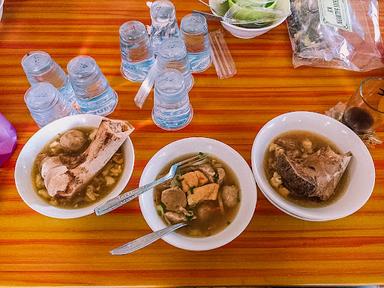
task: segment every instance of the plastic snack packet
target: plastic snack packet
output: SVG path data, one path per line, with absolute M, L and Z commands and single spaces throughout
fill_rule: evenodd
M 384 48 L 380 32 L 379 21 L 378 4 L 377 0 L 290 0 L 292 13 L 288 20 L 288 28 L 293 51 L 293 64 L 295 68 L 303 65 L 310 66 L 334 68 L 358 71 L 367 71 L 384 67 Z

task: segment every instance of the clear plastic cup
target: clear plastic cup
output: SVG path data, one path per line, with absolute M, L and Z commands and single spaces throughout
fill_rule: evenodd
M 194 13 L 193 14 L 189 14 L 183 17 L 181 23 L 180 28 L 182 37 L 184 40 L 186 47 L 191 70 L 193 72 L 200 72 L 204 71 L 209 68 L 211 64 L 210 49 L 210 45 L 208 33 L 208 29 L 207 22 L 204 16 Z
M 157 126 L 165 130 L 178 130 L 183 128 L 189 124 L 193 117 L 193 110 L 190 104 L 188 92 L 185 86 L 185 80 L 181 72 L 175 69 L 167 69 L 155 80 L 154 107 L 152 113 L 152 119 Z
M 150 37 L 152 46 L 156 55 L 157 55 L 159 47 L 164 41 L 175 37 L 179 37 L 180 33 L 177 23 L 175 7 L 171 1 L 165 0 L 157 0 L 151 4 L 150 10 L 151 22 L 151 33 Z
M 40 82 L 30 87 L 26 92 L 24 96 L 24 100 L 30 112 L 32 117 L 39 127 L 42 127 L 55 120 L 72 114 L 72 110 L 68 103 L 63 99 L 63 95 L 51 84 L 47 82 Z
M 69 105 L 73 105 L 75 100 L 75 95 L 67 75 L 64 71 L 51 57 L 48 53 L 41 51 L 31 51 L 26 54 L 23 58 L 21 64 L 29 82 L 32 86 L 38 83 L 42 82 L 46 82 L 50 83 L 59 90 L 68 103 Z
M 349 100 L 343 115 L 342 122 L 353 130 L 358 134 L 364 134 L 373 132 L 384 125 L 384 78 L 376 77 L 371 77 L 362 81 L 356 92 Z
M 94 59 L 89 56 L 82 55 L 74 58 L 68 63 L 67 68 L 70 80 L 76 96 L 76 100 L 80 108 L 81 113 L 87 113 L 105 116 L 113 112 L 117 104 L 118 100 L 116 92 L 111 87 Z
M 181 39 L 170 39 L 165 41 L 161 44 L 157 58 L 157 67 L 159 71 L 165 70 L 167 68 L 179 70 L 185 78 L 185 86 L 188 91 L 192 89 L 194 82 L 194 80 L 190 70 L 190 66 L 188 60 L 186 47 L 184 43 Z
M 122 63 L 121 64 L 121 72 L 123 76 L 130 81 L 139 82 L 143 81 L 154 62 L 154 57 L 148 34 L 145 25 L 138 21 L 130 21 L 121 25 L 119 30 L 120 38 L 120 43 Z

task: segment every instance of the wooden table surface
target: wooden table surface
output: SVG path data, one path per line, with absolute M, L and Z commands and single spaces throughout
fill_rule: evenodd
M 304 222 L 284 214 L 267 201 L 260 192 L 254 217 L 245 231 L 236 239 L 224 247 L 209 252 L 191 252 L 177 249 L 161 241 L 131 255 L 122 257 L 111 257 L 108 250 L 151 231 L 140 213 L 138 200 L 104 217 L 91 216 L 70 220 L 51 219 L 34 212 L 20 198 L 16 190 L 13 177 L 16 158 L 25 143 L 38 129 L 31 118 L 23 101 L 23 96 L 28 84 L 20 65 L 21 57 L 30 50 L 45 50 L 63 67 L 73 57 L 79 54 L 88 54 L 95 58 L 108 79 L 119 95 L 119 103 L 112 117 L 127 119 L 137 128 L 132 136 L 136 157 L 134 173 L 128 185 L 129 189 L 137 187 L 142 170 L 152 155 L 167 143 L 190 136 L 201 136 L 215 138 L 235 148 L 250 164 L 250 151 L 255 136 L 264 123 L 283 112 L 299 110 L 323 112 L 336 103 L 347 100 L 364 77 L 384 74 L 384 70 L 367 73 L 359 73 L 328 69 L 302 68 L 294 70 L 291 64 L 291 48 L 285 24 L 269 33 L 252 40 L 239 40 L 227 34 L 226 38 L 237 66 L 238 74 L 232 79 L 218 80 L 213 68 L 195 77 L 196 84 L 190 95 L 195 114 L 191 125 L 181 131 L 171 133 L 160 130 L 151 122 L 151 99 L 141 111 L 134 106 L 132 99 L 139 86 L 123 79 L 120 73 L 120 55 L 118 37 L 119 24 L 134 18 L 149 25 L 149 16 L 145 1 L 123 0 L 6 0 L 3 19 L 0 25 L 0 110 L 15 126 L 18 132 L 18 147 L 10 161 L 0 169 L 0 285 L 140 285 L 144 286 L 195 285 L 333 284 L 384 283 L 384 145 L 371 150 L 376 166 L 376 185 L 373 195 L 365 206 L 352 216 L 340 220 L 323 223 Z M 179 19 L 193 9 L 205 9 L 194 0 L 179 0 L 175 2 Z M 381 0 L 380 8 L 384 12 L 384 4 Z

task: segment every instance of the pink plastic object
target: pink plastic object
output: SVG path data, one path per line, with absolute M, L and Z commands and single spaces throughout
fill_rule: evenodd
M 17 137 L 15 128 L 12 125 L 0 112 L 0 167 L 2 166 L 4 162 L 10 158 L 12 154 L 16 147 Z

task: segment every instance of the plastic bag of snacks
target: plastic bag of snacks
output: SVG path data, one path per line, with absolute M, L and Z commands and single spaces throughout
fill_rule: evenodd
M 290 0 L 292 13 L 288 20 L 288 28 L 293 50 L 293 64 L 295 68 L 303 65 L 321 67 L 336 68 L 357 71 L 367 71 L 384 67 L 384 51 L 382 39 L 380 34 L 378 4 L 377 0 Z

